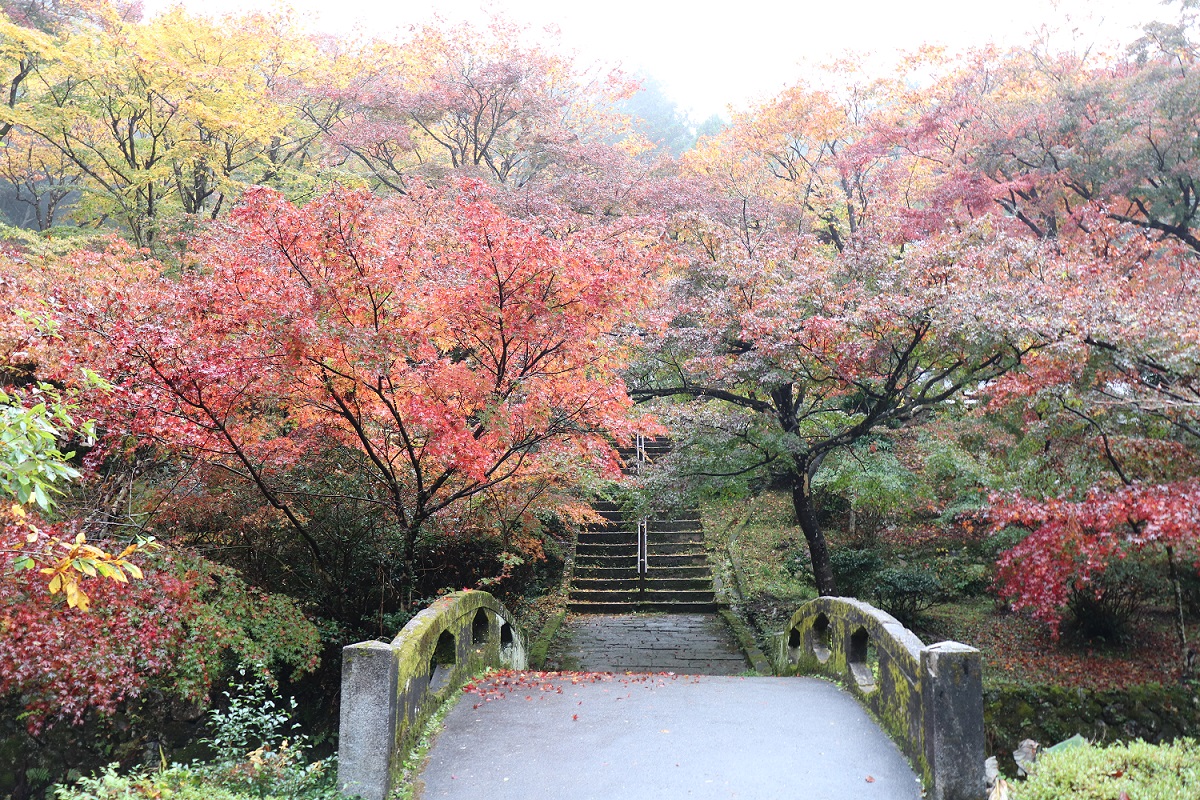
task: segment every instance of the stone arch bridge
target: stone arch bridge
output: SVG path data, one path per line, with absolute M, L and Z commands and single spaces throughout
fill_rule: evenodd
M 408 768 L 419 798 L 618 800 L 739 797 L 760 800 L 788 797 L 834 800 L 885 799 L 983 800 L 985 793 L 981 660 L 978 650 L 951 641 L 927 646 L 891 616 L 854 598 L 820 598 L 797 608 L 771 654 L 772 677 L 714 677 L 653 673 L 529 672 L 526 644 L 510 613 L 486 591 L 463 591 L 442 598 L 414 618 L 394 640 L 364 642 L 344 648 L 338 784 L 347 795 L 379 800 L 389 797 Z M 430 715 L 456 693 L 465 697 L 451 709 L 422 766 L 406 764 Z M 477 677 L 488 667 L 505 670 L 481 681 Z

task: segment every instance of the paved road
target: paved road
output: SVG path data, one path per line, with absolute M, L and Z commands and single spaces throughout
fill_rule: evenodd
M 833 800 L 919 800 L 921 788 L 906 760 L 852 698 L 830 683 L 813 678 L 755 678 L 646 675 L 587 675 L 519 673 L 481 684 L 477 693 L 466 693 L 447 716 L 444 730 L 435 739 L 418 783 L 417 798 L 469 800 L 713 800 L 717 798 Z
M 547 669 L 580 670 L 598 672 L 668 672 L 713 675 L 738 675 L 751 669 L 750 665 L 724 622 L 714 614 L 639 613 L 622 615 L 573 615 L 568 617 L 551 647 L 546 662 Z

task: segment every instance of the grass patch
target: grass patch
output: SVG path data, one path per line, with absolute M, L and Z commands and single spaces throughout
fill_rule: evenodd
M 784 628 L 787 620 L 800 605 L 816 597 L 816 591 L 806 573 L 796 568 L 789 558 L 805 546 L 803 535 L 795 521 L 789 498 L 780 493 L 767 492 L 733 505 L 707 504 L 701 510 L 705 528 L 714 539 L 714 547 L 728 552 L 731 559 L 737 588 L 742 597 L 740 611 L 762 637 Z

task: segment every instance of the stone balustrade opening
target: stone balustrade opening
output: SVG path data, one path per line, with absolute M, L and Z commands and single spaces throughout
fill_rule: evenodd
M 384 800 L 397 785 L 406 754 L 413 748 L 426 721 L 439 705 L 470 678 L 490 667 L 527 668 L 525 643 L 508 610 L 486 591 L 463 591 L 447 595 L 416 615 L 391 642 L 377 641 L 361 642 L 343 648 L 343 657 L 338 776 L 339 789 L 348 796 L 360 795 L 365 800 Z
M 807 603 L 794 613 L 780 638 L 775 658 L 778 674 L 819 674 L 838 680 L 868 708 L 923 775 L 933 800 L 981 800 L 984 795 L 984 764 L 985 754 L 980 651 L 952 641 L 927 646 L 892 616 L 864 602 L 851 598 L 824 597 Z

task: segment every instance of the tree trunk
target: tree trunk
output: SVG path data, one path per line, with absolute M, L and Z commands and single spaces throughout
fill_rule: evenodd
M 837 589 L 832 570 L 827 542 L 818 522 L 813 504 L 810 479 L 807 470 L 802 470 L 799 475 L 793 476 L 792 496 L 795 513 L 808 545 L 814 578 L 820 596 L 837 596 Z
M 1188 647 L 1186 632 L 1182 591 L 1179 579 L 1173 548 L 1169 546 L 1166 548 L 1169 576 L 1174 596 L 1176 616 L 1175 622 L 1181 660 L 1181 679 L 1186 680 L 1194 675 L 1196 654 L 1193 649 Z
M 401 610 L 407 610 L 412 607 L 416 576 L 416 547 L 417 531 L 414 526 L 410 526 L 404 530 L 401 558 L 403 569 L 402 582 L 400 591 L 401 603 Z

